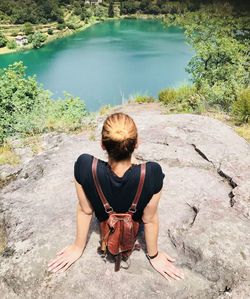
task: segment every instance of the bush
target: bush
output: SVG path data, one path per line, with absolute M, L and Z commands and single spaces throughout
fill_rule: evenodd
M 92 8 L 86 8 L 87 6 L 83 8 L 82 11 L 81 16 L 80 16 L 82 21 L 83 21 L 91 17 L 92 17 L 93 13 L 91 9 Z
M 48 28 L 47 32 L 49 35 L 53 35 L 53 29 L 52 28 Z
M 43 89 L 37 82 L 34 77 L 25 77 L 25 68 L 21 62 L 14 64 L 3 70 L 0 74 L 0 145 L 4 143 L 9 137 L 17 135 L 25 136 L 31 134 L 40 133 L 52 130 L 67 131 L 78 130 L 82 124 L 82 119 L 87 113 L 84 103 L 79 98 L 75 98 L 68 94 L 65 95 L 65 99 L 53 100 L 49 92 Z
M 14 37 L 18 36 L 19 32 L 19 30 L 14 30 L 11 34 L 12 37 Z
M 25 23 L 23 26 L 22 31 L 26 34 L 24 35 L 29 35 L 34 33 L 33 27 L 31 23 Z
M 204 97 L 202 94 L 198 93 L 195 87 L 187 85 L 184 85 L 176 89 L 170 88 L 169 88 L 162 90 L 159 94 L 159 99 L 162 103 L 170 108 L 170 110 L 178 112 L 200 112 L 205 109 L 204 108 L 205 103 L 204 101 Z
M 232 106 L 232 113 L 235 118 L 236 121 L 240 123 L 245 123 L 250 122 L 250 88 L 247 88 L 239 93 L 237 99 Z
M 211 86 L 205 82 L 204 81 L 202 87 L 200 87 L 200 93 L 202 93 L 206 98 L 206 100 L 209 106 L 224 110 L 228 112 L 233 103 L 236 99 L 236 94 L 237 86 L 234 87 L 236 88 L 232 88 L 228 82 L 217 82 L 212 86 Z
M 57 23 L 57 28 L 58 30 L 62 30 L 66 28 L 66 24 L 64 23 L 59 23 L 58 25 Z
M 68 23 L 65 25 L 69 28 L 67 29 L 75 30 L 76 28 L 76 26 L 72 23 Z
M 99 5 L 96 5 L 94 8 L 94 16 L 98 18 L 99 19 L 101 19 L 107 17 L 107 9 Z
M 64 131 L 74 131 L 81 128 L 82 122 L 83 117 L 87 115 L 86 108 L 84 102 L 77 97 L 75 98 L 71 95 L 66 93 L 64 96 L 66 98 L 51 101 L 48 110 L 48 116 L 46 122 L 46 127 L 51 130 Z
M 167 105 L 176 101 L 177 91 L 176 93 L 175 89 L 171 88 L 166 88 L 168 89 L 161 90 L 158 96 L 159 100 L 160 101 L 164 104 Z
M 152 96 L 144 95 L 138 95 L 134 97 L 133 96 L 133 101 L 137 103 L 150 103 L 155 101 L 155 100 Z
M 7 42 L 7 45 L 8 49 L 16 49 L 17 47 L 16 41 L 15 40 L 11 40 Z
M 5 47 L 7 43 L 7 39 L 6 38 L 3 34 L 3 33 L 0 32 L 0 48 L 3 47 Z
M 40 48 L 47 38 L 48 37 L 44 34 L 38 31 L 39 32 L 34 33 L 32 36 L 31 41 L 32 39 L 33 48 L 38 49 L 36 48 Z

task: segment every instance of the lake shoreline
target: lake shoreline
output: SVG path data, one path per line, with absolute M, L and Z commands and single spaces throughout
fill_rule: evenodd
M 89 20 L 90 22 L 74 30 L 68 28 L 63 31 L 64 32 L 60 31 L 59 32 L 49 36 L 42 46 L 43 47 L 52 42 L 58 40 L 65 38 L 84 31 L 93 25 L 107 21 L 128 19 L 155 20 L 161 20 L 163 21 L 165 16 L 163 15 L 156 15 L 134 14 L 129 14 L 131 15 L 126 15 L 118 16 L 111 18 L 107 18 L 99 19 L 93 18 Z M 6 47 L 0 48 L 0 56 L 3 55 L 14 53 L 22 52 L 34 49 L 32 43 L 25 46 L 16 48 L 17 49 L 10 49 Z M 49 22 L 48 24 L 45 25 L 49 25 Z
M 105 20 L 101 20 L 93 19 L 88 23 L 79 28 L 74 30 L 70 29 L 67 28 L 65 31 L 61 32 L 61 30 L 58 34 L 54 34 L 48 37 L 48 39 L 42 44 L 42 48 L 43 47 L 54 41 L 62 39 L 73 35 L 86 30 L 88 28 L 96 24 L 106 21 L 106 18 Z M 4 55 L 13 53 L 24 52 L 30 50 L 35 50 L 32 45 L 32 43 L 25 46 L 14 49 L 8 49 L 7 47 L 1 48 L 0 49 L 0 55 Z

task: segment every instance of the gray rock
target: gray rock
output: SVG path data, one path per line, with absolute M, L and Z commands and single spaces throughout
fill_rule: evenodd
M 133 253 L 131 267 L 116 274 L 113 270 L 113 264 L 103 262 L 96 252 L 99 239 L 98 223 L 94 220 L 91 225 L 88 244 L 82 257 L 64 274 L 54 275 L 47 272 L 47 264 L 58 250 L 74 241 L 75 233 L 75 206 L 77 201 L 74 188 L 73 175 L 73 164 L 79 154 L 86 152 L 103 159 L 107 158 L 100 146 L 100 131 L 104 117 L 97 118 L 96 138 L 89 137 L 87 132 L 72 136 L 62 135 L 60 144 L 37 156 L 24 165 L 15 182 L 10 184 L 1 191 L 1 210 L 5 220 L 7 239 L 7 246 L 0 260 L 0 284 L 1 298 L 139 298 L 179 298 L 220 298 L 248 298 L 250 289 L 249 281 L 250 249 L 249 201 L 250 187 L 250 148 L 248 143 L 225 124 L 207 117 L 195 115 L 164 115 L 160 106 L 156 104 L 139 105 L 131 104 L 113 109 L 129 113 L 135 120 L 139 129 L 140 145 L 134 156 L 140 161 L 158 160 L 166 174 L 163 195 L 159 206 L 160 224 L 159 247 L 178 259 L 176 264 L 184 270 L 186 280 L 168 282 L 153 270 L 142 251 Z M 139 239 L 145 248 L 142 229 Z

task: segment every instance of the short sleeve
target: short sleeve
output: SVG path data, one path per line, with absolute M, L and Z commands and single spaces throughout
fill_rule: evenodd
M 79 158 L 75 161 L 74 168 L 74 176 L 76 181 L 80 184 L 81 184 L 80 176 L 79 171 L 79 165 L 80 163 Z
M 163 172 L 161 167 L 160 164 L 156 163 L 154 163 L 154 167 L 153 171 L 154 177 L 154 191 L 153 193 L 155 194 L 159 192 L 161 191 L 159 190 L 161 190 L 163 186 L 163 182 L 165 175 Z
M 81 154 L 75 162 L 74 167 L 74 176 L 76 180 L 79 184 L 84 185 L 84 182 L 87 175 L 91 168 L 92 158 L 92 156 L 88 154 Z

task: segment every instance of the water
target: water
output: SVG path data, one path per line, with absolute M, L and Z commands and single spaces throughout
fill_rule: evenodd
M 43 84 L 44 88 L 51 90 L 55 98 L 62 96 L 64 91 L 68 92 L 84 100 L 88 110 L 94 111 L 107 104 L 115 105 L 121 103 L 132 95 L 141 94 L 156 96 L 161 88 L 177 86 L 188 81 L 188 75 L 184 70 L 193 53 L 187 44 L 182 30 L 177 27 L 165 28 L 161 22 L 156 20 L 112 20 L 97 24 L 80 33 L 53 42 L 40 49 L 4 55 L 0 56 L 0 67 L 4 67 L 16 61 L 23 61 L 28 68 L 26 73 L 30 75 L 36 74 L 38 82 Z

